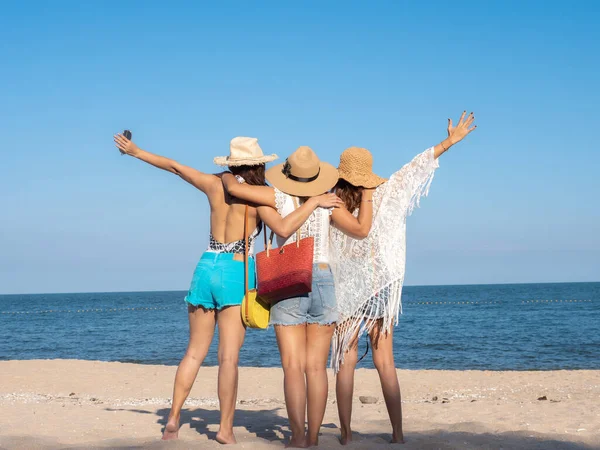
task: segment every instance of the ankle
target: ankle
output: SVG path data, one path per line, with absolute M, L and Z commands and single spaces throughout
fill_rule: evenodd
M 307 447 L 307 440 L 305 435 L 303 434 L 295 434 L 293 432 L 289 442 L 286 446 L 288 448 L 303 448 Z
M 394 434 L 401 434 L 403 433 L 403 429 L 402 424 L 401 424 L 397 426 L 393 426 L 392 424 L 392 430 Z
M 404 441 L 403 431 L 402 428 L 397 429 L 393 430 L 392 437 L 392 442 L 396 442 L 396 443 L 400 442 L 400 443 Z
M 292 430 L 291 438 L 290 439 L 295 442 L 303 441 L 306 437 L 305 431 L 303 429 L 302 431 L 298 430 Z
M 233 427 L 231 426 L 226 426 L 222 424 L 221 424 L 219 428 L 219 433 L 225 435 L 233 435 Z

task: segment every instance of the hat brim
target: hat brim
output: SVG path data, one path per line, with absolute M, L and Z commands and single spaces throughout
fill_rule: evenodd
M 215 157 L 213 161 L 216 165 L 223 166 L 239 166 L 246 165 L 251 166 L 263 164 L 276 160 L 279 157 L 275 154 L 270 155 L 265 155 L 260 157 L 254 158 L 250 158 L 232 159 L 228 156 Z
M 367 174 L 348 173 L 344 173 L 340 172 L 340 178 L 355 186 L 370 189 L 375 188 L 389 180 L 385 178 L 380 177 L 373 173 Z
M 330 164 L 324 162 L 320 162 L 320 170 L 318 178 L 310 182 L 300 182 L 287 178 L 282 171 L 284 164 L 279 164 L 267 170 L 265 176 L 269 183 L 281 191 L 287 194 L 300 197 L 310 197 L 322 194 L 331 190 L 335 185 L 339 178 L 338 170 Z

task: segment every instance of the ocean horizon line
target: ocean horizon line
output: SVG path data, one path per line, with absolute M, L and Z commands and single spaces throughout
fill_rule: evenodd
M 131 290 L 123 291 L 119 290 L 99 291 L 81 291 L 77 292 L 71 291 L 47 292 L 22 292 L 0 293 L 0 297 L 24 295 L 68 295 L 91 294 L 128 294 L 151 293 L 165 293 L 186 292 L 188 289 L 160 289 L 156 290 Z M 553 285 L 576 284 L 589 284 L 600 283 L 600 279 L 596 281 L 571 281 L 549 282 L 516 282 L 494 283 L 470 283 L 448 284 L 405 284 L 404 287 L 436 287 L 485 286 L 538 285 Z

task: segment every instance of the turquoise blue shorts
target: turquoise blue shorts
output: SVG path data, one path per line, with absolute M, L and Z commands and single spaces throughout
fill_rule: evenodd
M 244 261 L 234 261 L 234 253 L 226 253 L 204 252 L 194 272 L 190 288 L 184 300 L 189 304 L 209 310 L 220 310 L 229 306 L 240 306 L 244 296 Z M 249 257 L 249 289 L 254 289 L 256 285 L 255 266 L 254 257 Z

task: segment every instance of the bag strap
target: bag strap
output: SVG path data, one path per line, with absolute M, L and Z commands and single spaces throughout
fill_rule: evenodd
M 269 240 L 267 240 L 267 233 L 266 229 L 267 227 L 265 223 L 264 225 L 263 233 L 264 241 L 264 247 L 266 252 L 266 256 L 269 257 L 270 255 L 270 251 L 272 246 L 272 242 L 275 234 L 273 230 L 271 230 Z
M 244 256 L 244 286 L 245 292 L 244 296 L 245 300 L 245 309 L 244 313 L 246 318 L 249 319 L 249 312 L 248 289 L 249 266 L 248 257 L 249 252 L 248 237 L 249 208 L 247 204 L 245 207 L 244 226 L 244 241 L 245 245 Z
M 267 257 L 269 257 L 275 232 L 272 229 L 268 240 L 267 241 L 266 228 L 266 223 L 263 231 L 264 241 L 264 245 Z M 296 232 L 296 244 L 298 248 L 300 246 L 301 234 L 301 228 L 300 226 Z M 299 209 L 298 198 L 295 196 L 291 196 L 293 200 L 294 206 L 294 210 Z
M 275 234 L 273 230 L 271 230 L 269 240 L 267 240 L 267 238 L 266 223 L 263 231 L 264 241 L 264 247 L 266 252 L 266 256 L 269 257 L 270 255 L 270 251 L 272 247 L 272 242 Z
M 299 249 L 300 244 L 301 234 L 301 228 L 303 224 L 298 228 L 298 229 L 296 232 L 296 244 Z M 298 197 L 294 196 L 293 195 L 294 209 L 295 210 L 299 208 L 299 206 Z

